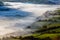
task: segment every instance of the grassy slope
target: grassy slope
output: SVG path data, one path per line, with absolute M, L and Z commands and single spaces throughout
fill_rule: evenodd
M 60 19 L 59 15 L 58 17 L 55 17 L 56 15 L 52 18 L 50 20 L 53 20 L 51 24 L 48 25 L 46 25 L 41 28 L 37 30 L 38 31 L 33 34 L 31 36 L 33 36 L 35 38 L 43 39 L 46 40 L 46 39 L 43 38 L 47 38 L 48 36 L 50 38 L 53 40 L 55 39 L 55 40 L 60 40 L 60 39 L 57 39 L 60 38 L 60 21 L 59 21 Z M 56 10 L 57 13 L 60 14 L 60 10 Z M 40 32 L 41 30 L 45 30 L 43 32 Z M 47 29 L 52 28 L 53 29 L 47 30 Z M 57 37 L 59 37 L 57 38 Z M 47 39 L 47 40 L 49 40 Z M 57 22 L 56 21 L 57 21 Z M 48 22 L 47 22 L 48 23 Z M 56 27 L 56 28 L 55 28 Z M 56 38 L 56 39 L 55 38 Z
M 60 20 L 59 18 L 60 18 L 60 17 L 59 18 L 58 17 L 57 18 L 53 18 L 49 20 L 53 20 L 53 22 L 51 22 L 51 24 L 48 24 L 48 22 L 47 22 L 47 25 L 44 26 L 42 26 L 42 28 L 38 28 L 38 30 L 35 33 L 30 36 L 30 39 L 29 36 L 26 36 L 26 37 L 22 37 L 22 40 L 28 40 L 28 39 L 33 40 L 31 39 L 31 36 L 34 38 L 34 40 L 35 40 L 35 38 L 38 38 L 37 40 L 39 39 L 40 40 L 40 39 L 43 40 L 44 39 L 44 40 L 49 40 L 45 38 L 49 37 L 50 39 L 52 39 L 52 40 L 60 40 L 60 21 L 58 21 L 58 20 Z M 21 40 L 20 38 L 17 38 L 15 39 L 15 38 L 12 38 L 10 40 Z M 60 13 L 60 10 L 57 11 L 56 9 L 57 13 Z M 43 32 L 42 30 L 44 30 Z M 27 37 L 28 39 L 26 39 Z M 57 23 L 56 20 L 57 20 Z M 55 21 L 55 22 L 54 22 Z

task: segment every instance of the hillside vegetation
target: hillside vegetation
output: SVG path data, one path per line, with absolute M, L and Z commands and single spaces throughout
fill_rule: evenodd
M 49 15 L 48 17 L 46 13 L 45 17 L 46 15 L 47 17 L 45 18 L 48 18 L 43 20 L 39 20 L 35 23 L 43 22 L 47 22 L 41 27 L 41 26 L 37 28 L 39 30 L 36 30 L 36 31 L 32 33 L 33 34 L 29 36 L 25 36 L 21 37 L 23 36 L 17 37 L 10 36 L 12 37 L 4 39 L 7 40 L 5 39 L 10 40 L 60 40 L 60 9 L 58 9 L 56 10 L 52 12 L 52 11 L 48 13 Z M 29 28 L 31 27 L 26 27 Z M 34 26 L 33 25 L 33 27 L 34 27 Z

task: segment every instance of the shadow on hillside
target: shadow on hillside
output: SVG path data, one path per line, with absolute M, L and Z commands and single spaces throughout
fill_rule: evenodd
M 20 8 L 20 10 L 12 8 L 9 8 L 4 6 L 0 6 L 0 16 L 3 17 L 18 17 L 16 18 L 23 17 L 27 17 L 32 15 L 32 13 L 24 11 L 23 12 Z

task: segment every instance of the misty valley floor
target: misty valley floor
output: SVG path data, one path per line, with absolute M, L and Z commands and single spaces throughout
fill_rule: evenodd
M 5 4 L 9 4 L 9 6 L 7 5 L 6 7 L 11 8 L 11 10 L 10 11 L 0 11 L 0 35 L 1 35 L 1 37 L 2 37 L 6 35 L 10 36 L 10 33 L 11 35 L 16 36 L 18 33 L 19 35 L 27 34 L 32 31 L 31 29 L 26 29 L 27 26 L 31 25 L 33 22 L 36 22 L 38 20 L 36 18 L 40 16 L 43 16 L 43 15 L 45 12 L 49 10 L 50 11 L 50 10 L 55 10 L 55 9 L 60 7 L 60 5 L 29 4 L 29 3 L 17 3 L 17 2 L 13 2 L 13 3 L 12 2 L 5 2 Z M 17 33 L 15 33 L 16 31 Z M 12 33 L 12 34 L 11 33 Z

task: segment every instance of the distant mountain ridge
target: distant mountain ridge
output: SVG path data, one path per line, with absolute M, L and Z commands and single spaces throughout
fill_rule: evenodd
M 43 4 L 60 4 L 60 0 L 4 0 L 2 1 L 6 1 L 17 2 L 25 2 L 32 3 Z M 1 2 L 2 0 L 0 0 Z

